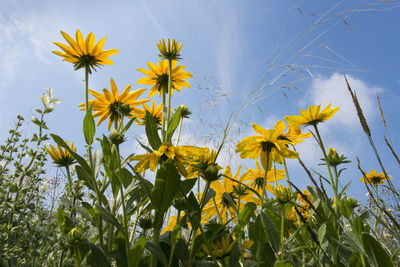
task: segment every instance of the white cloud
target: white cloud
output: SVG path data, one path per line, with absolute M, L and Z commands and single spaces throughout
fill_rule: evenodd
M 307 99 L 304 101 L 315 105 L 320 104 L 324 107 L 331 102 L 335 106 L 341 107 L 339 111 L 329 123 L 332 124 L 336 124 L 344 126 L 348 129 L 358 131 L 360 128 L 360 124 L 350 95 L 345 82 L 344 76 L 338 73 L 334 73 L 329 77 L 320 76 L 313 80 L 310 89 L 306 95 Z M 383 89 L 379 87 L 369 85 L 365 82 L 352 76 L 347 75 L 348 80 L 351 87 L 356 93 L 359 101 L 367 120 L 373 120 L 377 115 L 377 106 L 375 100 L 375 96 L 377 92 L 381 92 Z

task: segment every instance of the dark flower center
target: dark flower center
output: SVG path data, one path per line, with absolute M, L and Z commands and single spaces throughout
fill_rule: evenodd
M 269 141 L 264 141 L 266 142 L 261 142 L 262 150 L 263 152 L 267 152 L 268 153 L 272 151 L 272 149 L 276 148 L 275 144 Z

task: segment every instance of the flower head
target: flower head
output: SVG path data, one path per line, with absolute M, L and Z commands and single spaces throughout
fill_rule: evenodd
M 210 199 L 203 209 L 203 217 L 206 222 L 217 214 L 216 208 L 223 222 L 227 222 L 228 213 L 235 223 L 236 221 L 236 214 L 235 209 L 241 211 L 244 207 L 246 202 L 250 202 L 259 203 L 259 200 L 252 196 L 252 194 L 247 194 L 246 192 L 242 192 L 239 197 L 238 193 L 240 184 L 231 180 L 234 180 L 242 183 L 245 181 L 248 174 L 248 170 L 240 176 L 241 167 L 239 164 L 238 170 L 233 177 L 229 166 L 225 168 L 224 176 L 222 179 L 222 183 L 219 181 L 214 181 L 211 183 L 211 187 L 215 192 L 214 200 Z
M 256 169 L 248 169 L 248 175 L 246 176 L 246 180 L 245 184 L 251 187 L 261 194 L 262 190 L 262 187 L 264 183 L 265 171 L 261 167 L 258 160 L 256 162 Z M 276 169 L 276 170 L 273 168 L 267 172 L 266 180 L 265 185 L 265 189 L 271 192 L 272 192 L 272 185 L 268 183 L 271 183 L 277 181 L 283 180 L 285 176 L 285 171 L 280 169 Z
M 218 179 L 220 176 L 218 173 L 219 170 L 222 169 L 215 161 L 216 160 L 217 152 L 206 147 L 200 149 L 195 153 L 188 155 L 187 165 L 188 175 L 186 178 L 190 178 L 199 176 L 206 180 L 210 180 L 210 181 Z
M 230 233 L 226 233 L 221 236 L 210 242 L 210 244 L 211 252 L 209 249 L 205 244 L 202 244 L 202 248 L 205 253 L 218 259 L 224 258 L 224 257 L 229 255 L 236 243 L 236 240 L 234 236 L 233 237 Z M 254 243 L 253 241 L 249 240 L 245 240 L 242 245 L 242 251 L 243 251 L 251 247 Z
M 163 37 L 162 41 L 161 39 L 157 45 L 159 49 L 160 53 L 159 55 L 160 59 L 165 60 L 177 60 L 181 59 L 180 55 L 180 51 L 183 45 L 184 44 L 178 44 L 176 40 L 174 39 L 170 40 L 168 37 L 167 45 Z
M 292 197 L 292 192 L 290 188 L 288 187 L 284 187 L 280 184 L 277 185 L 279 186 L 275 186 L 272 191 L 275 196 L 277 201 L 280 203 L 285 204 L 291 201 Z
M 153 97 L 158 91 L 161 94 L 164 89 L 166 93 L 168 89 L 169 66 L 168 61 L 159 61 L 157 66 L 150 62 L 146 63 L 150 70 L 140 68 L 137 70 L 150 77 L 145 77 L 138 80 L 137 84 L 153 85 L 149 93 L 149 98 Z M 173 89 L 180 91 L 182 87 L 190 88 L 190 84 L 184 80 L 192 77 L 192 75 L 188 72 L 182 70 L 186 68 L 184 65 L 177 66 L 177 61 L 173 59 L 172 64 L 172 69 L 171 84 L 172 82 L 171 94 L 173 93 Z
M 291 141 L 285 138 L 278 138 L 283 135 L 283 132 L 286 127 L 286 125 L 283 121 L 279 121 L 275 124 L 274 129 L 266 130 L 260 126 L 254 123 L 252 125 L 254 131 L 260 135 L 254 136 L 250 136 L 245 138 L 237 144 L 236 152 L 240 152 L 240 158 L 249 158 L 256 159 L 260 157 L 261 162 L 264 168 L 267 169 L 267 162 L 268 164 L 268 169 L 271 168 L 271 164 L 272 160 L 276 162 L 281 163 L 283 158 L 298 158 L 298 153 L 288 148 L 288 145 L 293 144 Z
M 300 111 L 300 115 L 292 116 L 287 116 L 283 118 L 288 122 L 288 123 L 294 125 L 292 126 L 312 125 L 316 125 L 321 122 L 323 122 L 333 117 L 333 116 L 339 109 L 339 107 L 331 108 L 331 104 L 329 104 L 321 111 L 320 112 L 321 105 L 311 105 L 308 109 L 308 110 L 303 109 Z
M 144 102 L 143 107 L 144 109 L 135 108 L 134 111 L 134 113 L 137 118 L 141 120 L 136 124 L 141 125 L 146 125 L 146 120 L 145 122 L 146 116 L 146 112 L 149 112 L 150 114 L 154 119 L 157 125 L 160 126 L 162 125 L 162 111 L 163 107 L 161 102 L 157 107 L 155 101 L 153 101 L 151 107 L 150 107 L 145 103 Z
M 74 159 L 70 153 L 67 149 L 63 148 L 59 145 L 57 145 L 58 149 L 58 150 L 52 145 L 50 145 L 50 148 L 46 148 L 46 150 L 49 154 L 53 160 L 53 162 L 57 165 L 62 167 L 66 167 L 71 165 L 74 163 Z M 76 152 L 76 148 L 73 142 L 72 142 L 70 146 L 67 140 L 66 144 L 70 147 L 72 151 Z
M 382 172 L 378 174 L 373 168 L 370 173 L 365 173 L 365 177 L 361 177 L 360 181 L 367 184 L 371 184 L 376 187 L 377 186 L 380 184 L 386 184 L 383 182 L 392 176 L 387 176 L 387 178 L 383 172 Z
M 147 168 L 154 172 L 161 158 L 164 157 L 173 159 L 177 167 L 181 174 L 185 176 L 187 175 L 187 171 L 185 167 L 185 162 L 188 156 L 197 152 L 202 149 L 197 147 L 191 146 L 176 146 L 176 147 L 169 143 L 165 143 L 160 146 L 158 150 L 156 150 L 151 153 L 140 155 L 136 155 L 130 158 L 131 160 L 140 161 L 134 166 L 135 171 L 140 172 L 144 172 Z
M 134 107 L 140 105 L 149 101 L 149 99 L 136 100 L 146 89 L 140 89 L 130 92 L 131 85 L 127 85 L 124 91 L 119 95 L 118 89 L 113 79 L 111 77 L 111 92 L 105 88 L 103 90 L 103 94 L 89 89 L 89 93 L 97 98 L 89 101 L 89 106 L 93 105 L 94 117 L 99 117 L 97 124 L 98 125 L 106 119 L 109 118 L 108 126 L 108 130 L 110 130 L 111 126 L 114 121 L 120 121 L 123 114 L 124 115 L 130 117 L 132 116 L 131 112 Z M 85 111 L 85 103 L 83 103 L 78 106 L 82 108 L 80 109 Z
M 51 51 L 57 55 L 63 57 L 63 60 L 74 64 L 75 70 L 82 68 L 87 67 L 90 73 L 91 72 L 90 68 L 94 69 L 102 65 L 111 65 L 115 64 L 107 57 L 109 57 L 120 52 L 116 49 L 102 50 L 107 37 L 105 37 L 95 44 L 95 37 L 93 33 L 89 33 L 85 40 L 79 30 L 78 28 L 75 35 L 76 41 L 66 33 L 61 30 L 61 33 L 65 40 L 68 42 L 69 46 L 65 44 L 57 42 L 52 42 L 64 51 L 63 52 L 55 51 Z

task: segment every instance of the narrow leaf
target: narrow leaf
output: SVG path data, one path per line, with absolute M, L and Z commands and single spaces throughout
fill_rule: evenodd
M 167 133 L 167 141 L 169 141 L 170 142 L 174 132 L 178 126 L 180 121 L 182 108 L 180 107 L 179 107 L 174 114 L 168 124 Z
M 93 139 L 95 134 L 95 124 L 94 119 L 92 115 L 92 108 L 94 103 L 93 102 L 91 106 L 86 112 L 86 114 L 83 121 L 83 129 L 85 140 L 88 145 L 90 145 L 93 143 Z
M 161 144 L 161 140 L 158 134 L 158 131 L 156 122 L 153 117 L 150 113 L 146 111 L 145 127 L 146 135 L 151 146 L 154 150 L 158 150 Z

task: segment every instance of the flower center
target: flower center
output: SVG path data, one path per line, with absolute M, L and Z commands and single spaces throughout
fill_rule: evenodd
M 256 187 L 258 189 L 262 189 L 264 178 L 265 177 L 258 177 L 254 179 L 254 183 L 252 185 Z
M 261 142 L 262 150 L 263 152 L 267 152 L 267 153 L 271 152 L 273 148 L 276 148 L 275 144 L 269 141 L 263 141 L 265 142 Z

